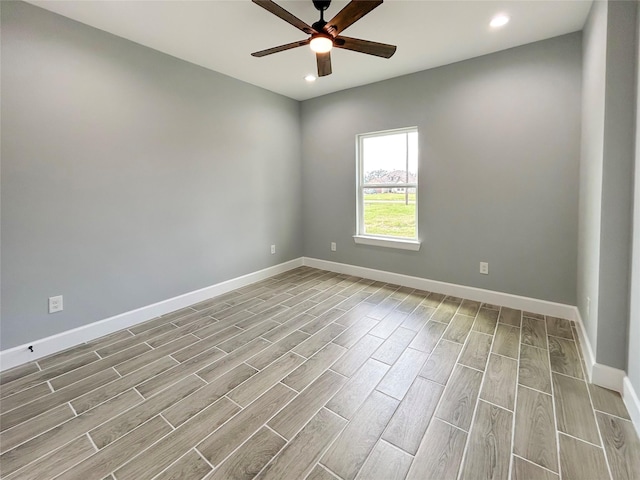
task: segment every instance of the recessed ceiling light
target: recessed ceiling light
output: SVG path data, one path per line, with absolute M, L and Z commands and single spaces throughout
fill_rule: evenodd
M 506 15 L 503 14 L 499 14 L 492 18 L 490 25 L 492 28 L 496 28 L 501 27 L 505 25 L 509 22 L 510 18 Z
M 316 76 L 312 75 L 313 74 L 309 74 L 304 77 L 304 80 L 310 83 L 316 81 Z

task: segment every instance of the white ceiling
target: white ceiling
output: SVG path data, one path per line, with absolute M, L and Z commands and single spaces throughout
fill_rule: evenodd
M 583 29 L 592 0 L 544 0 L 460 1 L 388 0 L 343 32 L 348 36 L 397 45 L 397 53 L 389 60 L 340 49 L 332 51 L 333 74 L 309 84 L 302 78 L 309 73 L 316 73 L 315 57 L 308 47 L 302 47 L 261 58 L 250 57 L 252 52 L 306 38 L 305 34 L 248 0 L 176 0 L 168 1 L 146 0 L 129 1 L 115 0 L 32 0 L 30 3 L 154 49 L 298 100 L 302 100 L 353 87 L 435 67 Z M 309 0 L 275 1 L 309 25 L 320 17 Z M 505 13 L 511 17 L 510 23 L 500 29 L 491 29 L 488 22 L 496 13 Z M 327 20 L 333 17 L 347 2 L 334 0 L 326 15 Z

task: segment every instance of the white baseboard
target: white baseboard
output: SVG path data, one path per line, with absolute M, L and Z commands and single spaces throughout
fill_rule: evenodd
M 595 363 L 592 367 L 592 372 L 590 382 L 605 388 L 616 391 L 622 394 L 623 388 L 623 383 L 627 373 L 623 370 L 611 367 L 606 365 Z
M 575 320 L 575 306 L 557 303 L 495 291 L 437 281 L 424 278 L 411 276 L 363 267 L 312 258 L 303 257 L 303 265 L 339 273 L 346 274 L 409 287 L 468 299 L 487 303 L 500 305 L 531 312 Z
M 635 428 L 636 432 L 640 437 L 640 400 L 637 393 L 634 389 L 629 377 L 625 377 L 623 383 L 623 389 L 622 396 L 625 404 Z
M 594 353 L 578 308 L 574 306 L 575 310 L 575 318 L 580 341 L 580 345 L 585 363 L 587 377 L 589 382 L 623 394 L 623 384 L 626 377 L 626 371 L 597 363 Z
M 242 287 L 303 265 L 303 258 L 298 258 L 293 260 L 254 272 L 172 298 L 111 317 L 86 325 L 9 349 L 0 352 L 0 371 L 8 369 L 61 351 L 80 344 L 137 324 Z M 28 346 L 33 346 L 34 352 L 29 351 Z
M 587 377 L 589 382 L 593 383 L 593 373 L 594 365 L 596 365 L 596 359 L 589 339 L 587 335 L 585 326 L 583 322 L 578 307 L 575 307 L 574 317 L 577 326 L 577 330 L 580 342 L 580 347 L 585 364 Z M 618 388 L 613 389 L 619 392 L 621 391 L 622 386 L 621 382 Z

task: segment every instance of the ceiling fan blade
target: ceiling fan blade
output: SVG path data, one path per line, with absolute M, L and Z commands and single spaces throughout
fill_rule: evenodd
M 264 50 L 252 53 L 251 55 L 255 57 L 261 57 L 275 53 L 306 45 L 307 45 L 311 42 L 308 38 L 307 40 L 303 40 L 279 46 Z
M 385 58 L 389 58 L 394 55 L 397 47 L 392 45 L 353 38 L 349 37 L 339 36 L 334 40 L 334 46 L 336 47 Z
M 353 0 L 343 8 L 333 19 L 328 22 L 324 28 L 325 31 L 335 37 L 341 32 L 361 18 L 383 3 L 383 0 Z
M 330 51 L 325 53 L 316 53 L 318 76 L 321 77 L 329 75 L 332 73 L 331 60 Z
M 310 26 L 271 0 L 251 0 L 258 5 L 287 22 L 293 26 L 310 35 L 317 32 Z

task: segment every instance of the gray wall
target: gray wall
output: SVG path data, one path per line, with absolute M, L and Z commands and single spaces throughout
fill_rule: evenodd
M 580 220 L 578 286 L 578 306 L 584 320 L 597 363 L 625 370 L 627 366 L 626 350 L 629 313 L 629 291 L 631 222 L 634 144 L 634 102 L 630 101 L 635 95 L 635 59 L 636 1 L 594 2 L 584 34 L 584 84 L 581 174 L 580 179 Z M 591 297 L 591 310 L 587 311 L 586 298 Z
M 302 102 L 303 159 L 303 227 L 305 256 L 318 258 L 575 305 L 576 287 L 581 95 L 581 33 L 575 33 L 450 65 Z M 419 194 L 418 198 L 421 251 L 412 252 L 354 244 L 352 236 L 355 232 L 355 135 L 361 133 L 417 125 L 420 137 Z M 490 275 L 480 275 L 479 261 L 489 261 Z M 330 241 L 337 242 L 337 252 L 330 252 Z
M 302 255 L 300 191 L 301 182 L 300 103 L 146 48 L 23 3 L 2 2 L 2 32 L 2 169 L 1 184 L 2 298 L 1 349 L 5 349 L 252 272 Z M 47 315 L 47 296 L 64 294 L 65 310 L 59 313 Z M 278 254 L 270 255 L 270 244 L 277 244 Z
M 640 392 L 640 273 L 640 40 L 638 40 L 636 55 L 636 91 L 635 144 L 635 171 L 634 208 L 632 233 L 633 243 L 633 251 L 630 304 L 630 318 L 628 335 L 629 343 L 627 365 L 627 374 L 636 392 Z M 640 14 L 637 18 L 637 39 L 640 39 Z
M 604 123 L 605 101 L 607 13 L 607 3 L 600 1 L 594 1 L 583 32 L 582 120 L 579 203 L 578 267 L 577 272 L 577 304 L 595 355 L 597 341 L 600 253 L 600 216 L 601 208 L 604 141 Z
M 600 289 L 598 309 L 598 343 L 596 351 L 596 359 L 598 363 L 622 369 L 626 369 L 626 350 L 629 313 L 629 283 L 631 256 L 630 240 L 631 236 L 634 141 L 634 122 L 635 106 L 633 101 L 635 93 L 635 39 L 637 2 L 628 1 L 608 1 L 608 8 L 606 90 L 605 99 L 605 126 L 602 195 L 600 261 Z

